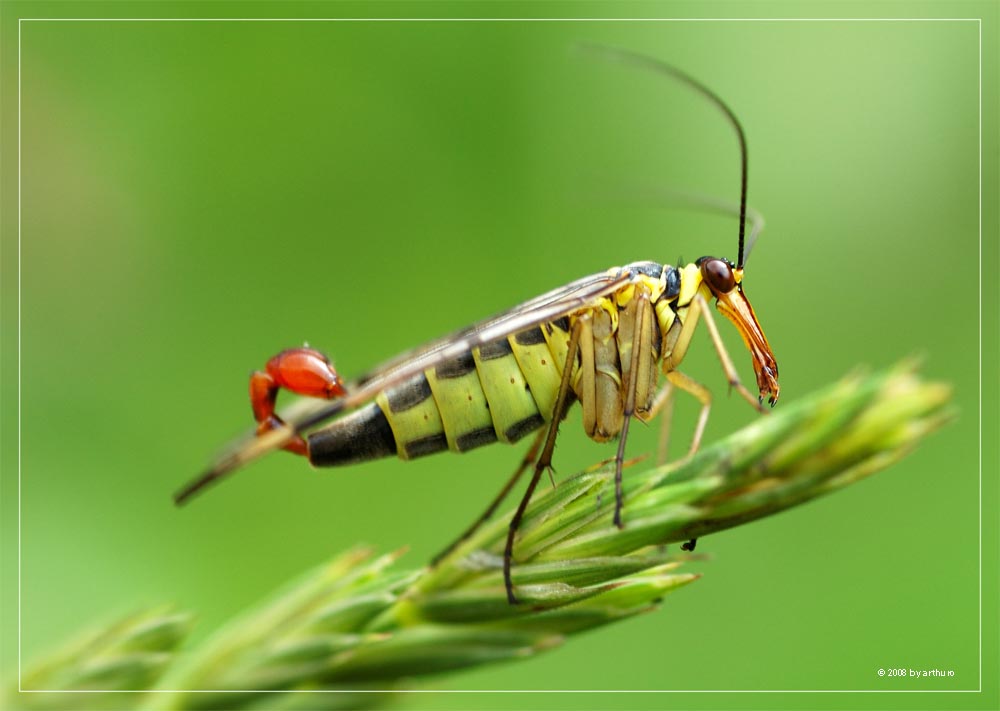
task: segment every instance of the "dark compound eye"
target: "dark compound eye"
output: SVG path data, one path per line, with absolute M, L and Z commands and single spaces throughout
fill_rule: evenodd
M 703 277 L 713 291 L 719 293 L 729 293 L 734 289 L 736 284 L 735 279 L 731 265 L 721 259 L 708 259 L 700 264 Z

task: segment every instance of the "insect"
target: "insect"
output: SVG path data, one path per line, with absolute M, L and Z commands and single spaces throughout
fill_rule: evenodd
M 619 50 L 604 50 L 618 59 L 643 66 L 687 84 L 719 107 L 736 131 L 741 152 L 741 187 L 737 260 L 705 256 L 691 264 L 674 266 L 641 261 L 588 276 L 386 362 L 351 382 L 344 382 L 323 354 L 307 347 L 282 351 L 251 377 L 250 394 L 257 430 L 233 446 L 206 471 L 174 496 L 178 505 L 237 468 L 279 447 L 305 457 L 315 466 L 340 466 L 393 455 L 406 460 L 445 450 L 462 452 L 497 441 L 513 443 L 535 432 L 528 455 L 484 513 L 456 542 L 463 540 L 491 515 L 527 469 L 533 474 L 508 527 L 503 565 L 507 600 L 517 603 L 511 572 L 516 532 L 542 474 L 550 468 L 559 424 L 574 401 L 580 402 L 585 433 L 596 441 L 616 440 L 614 525 L 622 527 L 622 471 L 631 420 L 648 421 L 671 405 L 674 387 L 691 394 L 702 404 L 690 451 L 697 450 L 709 415 L 711 396 L 707 388 L 679 371 L 697 325 L 703 318 L 729 384 L 755 408 L 762 410 L 765 398 L 773 407 L 779 396 L 778 365 L 743 288 L 747 210 L 747 150 L 743 129 L 732 110 L 706 86 L 668 64 Z M 759 396 L 755 397 L 742 383 L 718 333 L 709 303 L 713 298 L 717 309 L 736 327 L 751 355 Z M 282 388 L 306 397 L 278 415 L 275 410 L 277 394 Z M 667 382 L 658 387 L 659 370 Z

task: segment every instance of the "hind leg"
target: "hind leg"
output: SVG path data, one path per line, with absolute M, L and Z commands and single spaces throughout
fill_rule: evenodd
M 543 428 L 539 432 L 518 468 L 487 508 L 460 536 L 434 557 L 431 561 L 432 566 L 436 565 L 453 551 L 456 547 L 469 538 L 490 518 L 512 489 L 523 474 L 535 461 L 547 431 Z

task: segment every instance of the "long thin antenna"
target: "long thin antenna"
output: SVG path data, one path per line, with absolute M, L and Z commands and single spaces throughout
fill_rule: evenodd
M 732 109 L 716 94 L 701 82 L 674 66 L 647 56 L 622 49 L 587 43 L 582 43 L 581 47 L 586 50 L 625 62 L 677 80 L 692 88 L 713 103 L 722 111 L 737 133 L 741 156 L 741 183 L 739 229 L 739 239 L 737 268 L 742 269 L 745 263 L 744 242 L 747 206 L 748 166 L 748 153 L 744 131 L 741 124 Z

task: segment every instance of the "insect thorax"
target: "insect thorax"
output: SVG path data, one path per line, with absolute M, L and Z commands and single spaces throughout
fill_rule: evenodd
M 700 268 L 693 263 L 680 267 L 662 265 L 648 260 L 610 269 L 608 273 L 619 274 L 627 271 L 631 276 L 630 283 L 608 298 L 606 309 L 613 305 L 618 312 L 623 311 L 635 297 L 638 289 L 645 290 L 654 309 L 661 337 L 667 340 L 672 327 L 676 330 L 682 326 L 692 302 L 700 289 L 706 297 L 711 296 L 704 284 Z M 661 351 L 658 357 L 662 357 L 670 351 Z

